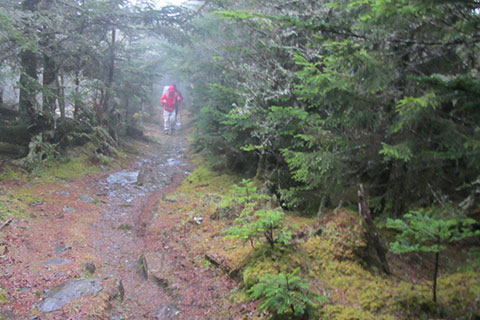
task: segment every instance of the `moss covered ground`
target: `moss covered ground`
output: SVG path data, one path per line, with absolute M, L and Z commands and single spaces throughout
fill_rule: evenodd
M 310 283 L 310 290 L 326 298 L 328 302 L 317 303 L 312 318 L 352 320 L 375 319 L 478 319 L 480 315 L 480 270 L 477 263 L 471 262 L 466 269 L 459 266 L 464 262 L 447 255 L 439 279 L 438 304 L 432 302 L 430 267 L 428 254 L 407 257 L 389 254 L 388 258 L 393 270 L 393 275 L 385 275 L 371 260 L 363 222 L 356 212 L 344 208 L 329 212 L 321 219 L 304 217 L 288 212 L 287 225 L 295 225 L 293 242 L 288 246 L 280 246 L 273 251 L 258 240 L 253 248 L 249 242 L 225 237 L 224 230 L 231 227 L 243 208 L 225 206 L 224 199 L 233 197 L 229 191 L 238 180 L 229 175 L 219 174 L 205 166 L 198 166 L 196 170 L 186 178 L 180 188 L 158 203 L 161 208 L 170 207 L 169 213 L 182 216 L 184 224 L 195 224 L 193 218 L 201 218 L 197 226 L 191 229 L 187 241 L 197 262 L 205 267 L 216 268 L 228 274 L 239 282 L 241 289 L 233 293 L 231 299 L 250 300 L 247 290 L 258 282 L 259 277 L 267 273 L 286 273 L 300 267 L 300 275 Z M 182 202 L 182 207 L 175 206 L 172 199 Z M 418 266 L 413 265 L 408 259 L 417 259 Z M 261 318 L 268 315 L 258 313 L 257 317 Z

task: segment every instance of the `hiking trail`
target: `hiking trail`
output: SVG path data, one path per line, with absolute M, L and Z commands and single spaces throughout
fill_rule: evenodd
M 170 194 L 192 170 L 187 151 L 188 143 L 185 128 L 165 137 L 159 128 L 152 128 L 147 135 L 157 137 L 159 142 L 139 143 L 139 154 L 125 169 L 107 171 L 68 181 L 43 184 L 27 183 L 20 187 L 38 199 L 30 205 L 31 219 L 16 219 L 5 229 L 0 243 L 5 249 L 0 258 L 1 271 L 0 284 L 9 300 L 0 305 L 0 319 L 235 319 L 248 318 L 249 311 L 243 305 L 230 301 L 229 297 L 236 288 L 236 283 L 219 270 L 199 264 L 186 239 L 195 223 L 183 224 L 181 216 L 174 214 L 183 203 Z M 174 210 L 158 208 L 159 199 L 172 204 Z

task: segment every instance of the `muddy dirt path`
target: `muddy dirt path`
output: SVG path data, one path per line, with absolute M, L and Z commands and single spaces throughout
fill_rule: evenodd
M 233 302 L 229 298 L 237 285 L 219 270 L 202 266 L 190 251 L 188 242 L 184 241 L 190 229 L 173 210 L 162 210 L 158 204 L 159 199 L 174 204 L 173 208 L 182 206 L 182 202 L 168 196 L 192 170 L 187 158 L 187 139 L 184 130 L 169 136 L 164 136 L 155 130 L 149 134 L 155 135 L 161 143 L 142 143 L 140 154 L 125 170 L 106 172 L 61 184 L 26 186 L 27 190 L 41 200 L 31 205 L 32 219 L 17 219 L 5 230 L 0 243 L 4 244 L 5 251 L 0 257 L 0 285 L 3 289 L 6 301 L 0 303 L 0 319 L 235 319 L 248 318 L 241 305 Z

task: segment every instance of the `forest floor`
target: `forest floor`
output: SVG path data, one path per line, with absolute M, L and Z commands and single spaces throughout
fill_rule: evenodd
M 7 179 L 0 182 L 0 191 L 3 209 L 18 212 L 0 231 L 0 319 L 248 319 L 254 315 L 255 306 L 249 302 L 236 303 L 231 297 L 236 292 L 238 284 L 204 258 L 208 242 L 198 231 L 205 232 L 209 225 L 184 208 L 184 200 L 174 193 L 193 169 L 188 150 L 187 128 L 182 129 L 166 137 L 158 126 L 148 128 L 147 140 L 129 142 L 132 153 L 128 162 L 119 169 L 96 170 L 76 178 L 58 179 Z M 74 288 L 82 280 L 91 281 Z
M 393 275 L 384 275 L 375 264 L 366 241 L 364 228 L 357 211 L 341 208 L 326 212 L 321 219 L 290 213 L 282 228 L 294 231 L 291 246 L 271 248 L 257 238 L 255 248 L 242 240 L 225 237 L 224 231 L 233 226 L 242 206 L 224 206 L 225 200 L 239 198 L 238 190 L 233 193 L 240 177 L 213 171 L 196 158 L 189 148 L 190 129 L 188 124 L 168 137 L 161 130 L 161 118 L 156 123 L 145 126 L 146 139 L 136 140 L 126 139 L 122 144 L 119 160 L 101 165 L 96 158 L 88 158 L 81 149 L 37 171 L 27 173 L 15 167 L 10 171 L 2 164 L 0 168 L 0 319 L 110 319 L 263 319 L 267 315 L 257 310 L 258 302 L 252 300 L 247 291 L 263 275 L 299 271 L 298 275 L 307 281 L 311 291 L 326 298 L 328 302 L 315 303 L 312 318 L 352 320 L 434 319 L 480 319 L 480 255 L 477 238 L 442 253 L 438 295 L 439 304 L 432 303 L 431 279 L 432 269 L 432 254 L 387 255 Z M 262 206 L 273 206 L 273 201 L 266 201 Z

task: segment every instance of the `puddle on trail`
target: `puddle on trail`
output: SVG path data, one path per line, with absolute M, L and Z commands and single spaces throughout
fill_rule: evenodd
M 116 184 L 124 185 L 128 184 L 132 184 L 137 182 L 139 171 L 130 172 L 124 171 L 119 171 L 108 176 L 106 180 L 107 180 L 107 183 L 111 185 Z

